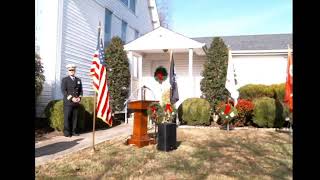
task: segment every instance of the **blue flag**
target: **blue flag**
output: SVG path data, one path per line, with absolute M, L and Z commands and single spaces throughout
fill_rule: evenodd
M 178 86 L 177 86 L 175 70 L 174 66 L 174 62 L 173 53 L 172 56 L 170 68 L 170 72 L 169 75 L 171 88 L 170 91 L 170 102 L 171 104 L 175 104 L 179 99 Z

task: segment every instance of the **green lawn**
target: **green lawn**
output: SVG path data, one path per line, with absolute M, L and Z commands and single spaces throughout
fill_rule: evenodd
M 247 130 L 234 130 L 229 132 L 217 129 L 177 129 L 177 133 L 178 149 L 170 152 L 157 151 L 155 144 L 140 148 L 124 145 L 125 139 L 124 137 L 102 143 L 96 146 L 98 151 L 93 154 L 90 148 L 56 160 L 44 165 L 36 167 L 36 179 L 43 179 L 51 178 L 58 179 L 164 179 L 260 179 L 292 179 L 292 138 L 286 133 L 282 133 L 271 130 L 257 130 L 253 129 Z

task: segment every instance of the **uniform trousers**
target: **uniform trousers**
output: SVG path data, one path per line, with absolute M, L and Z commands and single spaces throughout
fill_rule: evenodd
M 64 105 L 64 135 L 66 136 L 71 135 L 76 133 L 77 124 L 78 118 L 78 105 Z

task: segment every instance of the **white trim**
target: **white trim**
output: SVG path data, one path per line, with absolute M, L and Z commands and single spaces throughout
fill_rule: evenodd
M 158 27 L 158 28 L 130 42 L 129 42 L 125 45 L 124 46 L 124 50 L 129 51 L 129 50 L 134 51 L 158 50 L 169 49 L 187 49 L 192 48 L 196 51 L 195 52 L 204 50 L 202 48 L 205 44 L 192 39 L 163 27 Z
M 276 50 L 231 50 L 232 55 L 279 55 L 286 54 L 288 53 L 288 49 L 278 49 Z
M 194 93 L 193 88 L 194 90 L 193 81 L 193 71 L 192 73 L 193 65 L 193 50 L 191 47 L 189 50 L 189 61 L 188 66 L 189 80 L 191 91 L 190 89 L 191 96 L 189 97 L 192 97 Z
M 152 25 L 153 25 L 153 29 L 155 29 L 159 27 L 160 26 L 160 22 L 159 15 L 157 9 L 157 5 L 155 0 L 149 0 L 149 4 L 148 7 L 150 12 Z

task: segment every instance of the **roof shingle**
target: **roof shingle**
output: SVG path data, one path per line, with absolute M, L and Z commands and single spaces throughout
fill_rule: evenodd
M 252 35 L 230 36 L 218 36 L 222 38 L 226 45 L 230 45 L 231 50 L 266 50 L 283 49 L 287 49 L 287 47 L 288 43 L 292 49 L 292 34 L 288 33 L 290 34 L 274 34 L 256 35 Z M 207 44 L 205 45 L 209 48 L 214 37 L 198 37 L 196 38 L 190 38 L 195 40 Z

